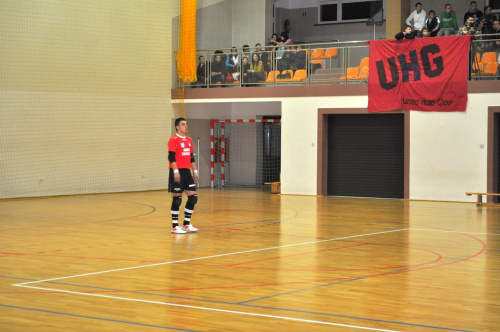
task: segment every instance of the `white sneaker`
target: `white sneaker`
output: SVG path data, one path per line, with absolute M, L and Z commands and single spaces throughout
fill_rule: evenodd
M 171 229 L 171 233 L 180 234 L 185 234 L 186 232 L 187 231 L 183 230 L 181 226 L 176 226 L 176 227 Z
M 198 230 L 197 228 L 193 227 L 193 225 L 189 224 L 191 225 L 186 225 L 182 226 L 182 230 L 186 232 L 197 232 Z

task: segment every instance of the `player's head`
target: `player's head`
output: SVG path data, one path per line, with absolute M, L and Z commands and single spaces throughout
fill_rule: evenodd
M 177 132 L 183 132 L 183 133 L 187 132 L 187 122 L 185 118 L 181 117 L 175 120 L 175 127 Z
M 408 25 L 406 25 L 403 30 L 403 32 L 407 33 L 407 34 L 412 32 L 412 26 Z

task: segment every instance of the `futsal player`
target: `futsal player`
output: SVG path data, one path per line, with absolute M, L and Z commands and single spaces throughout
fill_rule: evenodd
M 176 135 L 172 136 L 168 142 L 169 178 L 169 184 L 168 189 L 172 194 L 171 217 L 172 215 L 172 227 L 171 232 L 177 234 L 182 234 L 199 231 L 190 222 L 197 199 L 195 182 L 199 182 L 199 176 L 195 161 L 193 154 L 193 143 L 191 138 L 187 136 L 188 129 L 187 120 L 181 117 L 175 120 Z M 179 212 L 182 201 L 182 193 L 184 190 L 187 195 L 187 200 L 184 211 L 185 218 L 182 226 L 178 225 Z M 191 171 L 191 169 L 194 174 L 194 179 Z

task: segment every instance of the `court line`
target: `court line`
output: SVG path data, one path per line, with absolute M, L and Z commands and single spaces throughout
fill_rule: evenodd
M 73 317 L 91 319 L 97 320 L 106 321 L 117 323 L 136 325 L 144 327 L 148 327 L 166 329 L 180 331 L 195 332 L 199 332 L 196 330 L 192 330 L 177 328 L 169 327 L 165 326 L 148 324 L 135 322 L 118 320 L 114 319 L 103 318 L 91 316 L 80 315 L 62 312 L 52 311 L 34 308 L 21 307 L 2 304 L 0 304 L 0 307 L 4 307 L 13 309 L 17 309 L 33 311 L 45 313 L 54 314 Z
M 418 231 L 437 232 L 453 233 L 462 234 L 468 234 L 481 235 L 500 236 L 500 234 L 494 233 L 482 233 L 478 232 L 460 231 L 455 230 L 435 229 L 427 229 L 413 228 L 408 229 L 411 231 L 414 230 Z
M 387 332 L 402 332 L 402 331 L 383 329 L 368 327 L 353 325 L 321 321 L 274 315 L 255 313 L 240 311 L 222 309 L 202 307 L 189 305 L 154 301 L 112 296 L 107 295 L 86 293 L 41 287 L 21 285 L 18 287 L 23 287 L 36 289 L 47 290 L 65 293 L 88 296 L 100 297 L 121 300 L 143 303 L 156 304 L 177 307 L 212 311 L 232 314 L 236 314 L 252 316 L 278 319 L 306 323 L 310 323 L 334 326 L 345 327 L 365 330 Z
M 231 302 L 196 298 L 152 293 L 134 291 L 131 293 L 152 296 L 163 297 L 196 301 L 240 306 L 245 307 L 252 307 L 272 310 L 302 313 L 324 316 L 360 320 L 365 321 L 408 326 L 423 327 L 433 329 L 445 330 L 461 332 L 474 332 L 476 331 L 450 328 L 445 327 L 419 324 L 404 322 L 393 321 L 362 317 L 344 315 L 321 312 L 309 311 L 294 309 L 264 306 L 244 303 Z M 111 290 L 120 291 L 117 289 L 105 288 L 94 286 L 55 282 L 48 282 L 58 285 L 66 285 L 87 288 Z M 334 283 L 313 287 L 309 289 L 324 287 L 333 285 L 368 278 L 366 277 L 358 277 L 353 279 L 339 281 Z M 5 276 L 0 276 L 0 278 L 31 280 L 35 280 L 33 279 Z
M 163 302 L 127 298 L 91 293 L 86 293 L 32 286 L 31 284 L 87 276 L 141 268 L 164 265 L 183 262 L 220 257 L 261 251 L 277 249 L 289 247 L 348 239 L 353 238 L 383 234 L 398 232 L 407 230 L 407 228 L 355 235 L 337 238 L 300 243 L 264 248 L 208 256 L 181 260 L 154 264 L 96 272 L 70 276 L 47 279 L 16 284 L 11 285 L 13 286 L 52 291 L 79 295 L 99 297 L 137 302 L 149 303 L 194 309 L 229 313 L 260 317 L 264 317 L 285 320 L 334 326 L 347 327 L 366 330 L 389 332 L 398 332 L 395 330 L 391 330 L 381 329 L 352 325 L 312 320 L 302 319 L 290 317 L 272 315 L 230 310 L 202 307 Z
M 165 265 L 198 260 L 214 258 L 248 253 L 255 252 L 291 247 L 325 242 L 336 241 L 353 238 L 398 232 L 408 230 L 408 228 L 399 229 L 386 231 L 361 234 L 337 238 L 313 241 L 279 246 L 241 251 L 201 257 L 192 258 L 174 261 L 151 264 L 115 269 L 82 274 L 34 281 L 24 283 L 14 284 L 11 286 L 23 287 L 24 285 L 72 278 L 101 274 L 149 267 Z

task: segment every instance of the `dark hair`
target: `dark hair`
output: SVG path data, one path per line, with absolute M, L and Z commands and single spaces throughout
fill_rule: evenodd
M 256 42 L 255 47 L 258 46 L 263 46 L 259 43 L 257 43 Z
M 471 0 L 470 5 L 474 3 L 475 4 L 477 4 L 476 1 L 472 1 Z
M 260 57 L 259 57 L 258 53 L 254 53 L 253 52 L 252 57 L 251 63 L 255 65 L 254 66 L 258 65 L 259 61 L 260 61 Z M 255 64 L 254 57 L 255 56 L 257 56 L 257 61 Z
M 433 13 L 435 16 L 435 11 L 434 10 L 430 10 L 429 13 L 429 14 Z
M 182 117 L 178 118 L 175 120 L 175 127 L 179 126 L 180 122 L 182 121 L 186 121 L 186 119 Z
M 423 32 L 424 30 L 428 32 L 429 32 L 429 29 L 425 27 L 423 28 L 422 29 Z
M 484 9 L 485 13 L 488 9 L 489 7 L 491 10 L 491 6 L 485 6 Z
M 241 47 L 244 49 L 249 48 L 249 45 L 246 45 L 246 44 Z
M 419 6 L 418 5 L 422 6 L 422 3 L 418 2 L 415 4 L 415 7 Z
M 203 56 L 204 59 L 205 56 L 204 55 L 200 55 L 198 59 L 200 60 Z

